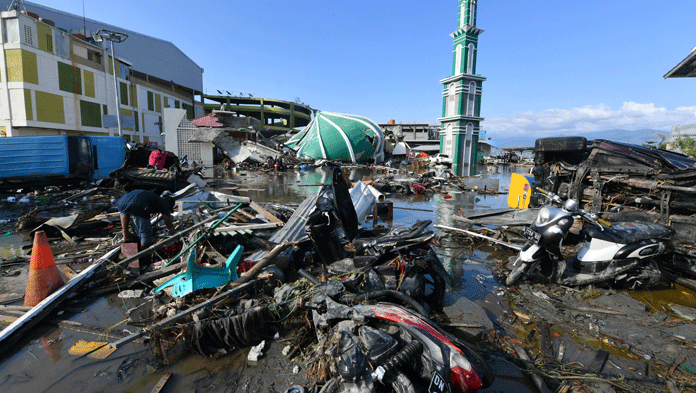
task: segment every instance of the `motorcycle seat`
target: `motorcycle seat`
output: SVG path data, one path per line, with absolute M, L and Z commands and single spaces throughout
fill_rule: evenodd
M 650 239 L 669 239 L 673 233 L 673 228 L 659 224 L 647 222 L 615 222 L 609 227 L 604 226 L 602 227 L 594 226 L 586 228 L 582 231 L 585 239 L 593 238 L 623 244 L 628 244 Z

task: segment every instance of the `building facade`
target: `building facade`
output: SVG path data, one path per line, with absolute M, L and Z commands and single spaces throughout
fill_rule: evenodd
M 129 140 L 164 146 L 163 126 L 163 108 L 182 108 L 190 119 L 203 112 L 202 104 L 197 104 L 195 97 L 202 94 L 202 69 L 171 43 L 137 33 L 27 2 L 24 9 L 0 12 L 0 137 L 77 134 L 92 135 L 119 135 L 117 114 L 120 116 L 122 135 Z M 122 32 L 128 35 L 126 41 L 114 44 L 115 62 L 112 62 L 111 46 L 108 41 L 96 42 L 90 37 L 100 29 Z
M 475 174 L 475 165 L 477 161 L 478 139 L 480 128 L 480 124 L 484 119 L 480 116 L 482 83 L 486 78 L 476 74 L 476 68 L 478 36 L 484 31 L 476 27 L 477 9 L 477 0 L 459 0 L 459 12 L 458 29 L 450 35 L 454 40 L 452 75 L 440 81 L 443 86 L 443 96 L 442 117 L 437 120 L 441 122 L 440 139 L 440 153 L 453 158 L 453 172 L 458 176 L 467 176 Z

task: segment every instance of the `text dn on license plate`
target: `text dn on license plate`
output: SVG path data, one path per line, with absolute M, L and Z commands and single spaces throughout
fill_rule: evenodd
M 434 372 L 429 386 L 428 393 L 450 393 L 450 387 L 448 383 L 436 372 Z
M 541 237 L 541 234 L 534 231 L 528 227 L 524 227 L 522 231 L 522 234 L 525 238 L 534 243 L 538 243 Z

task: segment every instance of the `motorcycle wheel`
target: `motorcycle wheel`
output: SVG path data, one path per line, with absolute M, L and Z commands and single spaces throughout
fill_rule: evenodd
M 507 276 L 505 282 L 507 286 L 510 286 L 517 282 L 521 277 L 527 273 L 531 265 L 527 263 L 521 263 L 519 255 L 513 263 L 514 266 L 510 273 Z
M 395 376 L 391 384 L 393 392 L 398 393 L 414 393 L 416 392 L 415 388 L 413 384 L 405 374 L 400 371 L 398 371 Z
M 339 381 L 337 377 L 334 377 L 327 381 L 319 392 L 320 393 L 334 393 L 338 392 L 339 388 Z

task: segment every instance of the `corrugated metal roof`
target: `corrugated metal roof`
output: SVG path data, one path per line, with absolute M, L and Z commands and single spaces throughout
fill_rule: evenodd
M 121 43 L 114 44 L 114 50 L 117 58 L 121 58 L 133 64 L 132 69 L 191 89 L 199 93 L 203 92 L 202 69 L 182 51 L 171 42 L 149 36 L 119 27 L 79 16 L 31 2 L 25 2 L 27 11 L 36 13 L 41 17 L 55 21 L 55 28 L 62 28 L 68 31 L 81 29 L 85 28 L 93 33 L 100 29 L 105 29 L 128 34 L 127 40 Z M 0 9 L 6 11 L 10 5 L 12 0 L 0 0 Z M 105 42 L 104 47 L 109 47 L 109 43 Z
M 221 122 L 218 119 L 213 113 L 190 120 L 191 123 L 199 127 L 224 127 L 225 125 Z

